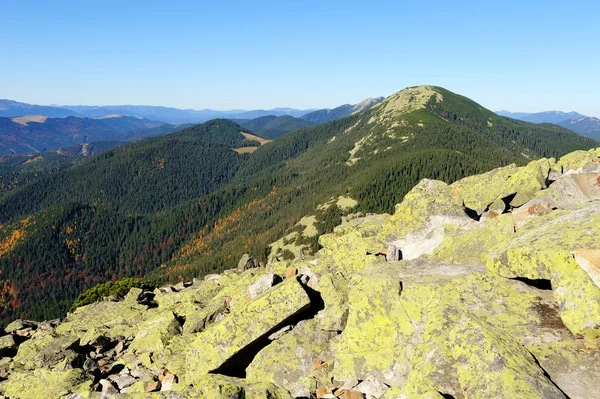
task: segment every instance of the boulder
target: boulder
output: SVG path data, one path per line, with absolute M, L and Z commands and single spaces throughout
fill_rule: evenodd
M 513 223 L 516 230 L 519 226 L 527 220 L 532 217 L 541 216 L 549 214 L 553 210 L 554 206 L 550 201 L 539 198 L 535 198 L 518 208 L 513 210 L 511 214 L 513 218 Z
M 262 382 L 248 382 L 244 379 L 214 374 L 209 374 L 199 378 L 195 387 L 197 387 L 189 397 L 193 397 L 209 399 L 241 398 L 250 399 L 262 399 L 266 398 L 275 399 L 290 399 L 292 398 L 288 391 L 272 383 Z
M 551 184 L 549 188 L 536 194 L 536 198 L 549 202 L 553 208 L 568 209 L 592 201 L 600 199 L 600 173 L 582 173 L 580 174 L 567 174 L 561 177 Z
M 348 282 L 341 274 L 324 274 L 319 278 L 316 290 L 320 293 L 324 303 L 324 309 L 317 314 L 316 318 L 319 322 L 318 327 L 323 330 L 330 331 L 343 331 L 346 325 L 349 310 L 348 295 Z
M 258 267 L 258 263 L 257 262 L 252 256 L 248 254 L 244 254 L 238 263 L 238 264 L 237 268 L 238 272 L 242 272 L 246 270 Z
M 511 278 L 546 279 L 551 281 L 555 297 L 560 306 L 561 316 L 567 327 L 575 334 L 581 334 L 590 337 L 600 337 L 600 290 L 591 278 L 577 263 L 572 252 L 579 248 L 594 250 L 600 249 L 600 241 L 596 230 L 600 223 L 600 202 L 595 201 L 567 210 L 558 210 L 546 215 L 531 219 L 520 228 L 513 237 L 501 239 L 493 248 L 488 256 L 487 265 L 489 271 Z
M 164 312 L 156 312 L 140 325 L 135 337 L 131 343 L 129 349 L 134 350 L 138 353 L 150 352 L 151 353 L 163 351 L 168 341 L 175 335 L 180 333 L 181 329 L 180 324 L 174 314 L 169 311 Z
M 265 275 L 260 278 L 255 282 L 248 287 L 248 294 L 251 300 L 256 297 L 269 289 L 280 281 L 282 281 L 280 277 L 271 272 Z
M 445 234 L 443 226 L 447 224 L 464 225 L 473 221 L 467 214 L 462 204 L 462 200 L 446 183 L 439 181 L 424 179 L 408 193 L 402 203 L 396 206 L 396 211 L 378 234 L 378 238 L 400 250 L 402 259 L 411 260 L 425 254 L 431 254 L 436 247 L 441 243 Z
M 1 388 L 5 396 L 15 399 L 59 398 L 69 394 L 75 391 L 78 385 L 82 383 L 88 379 L 82 369 L 72 369 L 63 371 L 59 370 L 52 370 L 45 368 L 40 368 L 29 372 L 13 372 L 10 376 L 7 381 L 3 382 Z
M 383 269 L 384 262 L 381 266 L 371 268 L 362 273 L 349 276 L 348 291 L 349 313 L 345 328 L 332 345 L 334 364 L 334 380 L 343 381 L 355 379 L 364 380 L 369 376 L 373 376 L 390 385 L 399 385 L 403 374 L 407 372 L 409 349 L 408 344 L 414 331 L 410 318 L 400 300 L 399 289 L 400 280 L 392 269 L 387 268 Z
M 0 357 L 4 357 L 13 356 L 16 352 L 17 345 L 12 335 L 7 335 L 0 337 Z
M 468 177 L 451 184 L 452 189 L 464 200 L 464 206 L 481 215 L 493 204 L 498 201 L 506 198 L 512 207 L 518 207 L 532 199 L 535 193 L 546 187 L 546 181 L 554 161 L 545 159 L 530 162 L 527 166 L 518 168 L 514 165 L 496 169 L 484 174 Z
M 260 339 L 266 339 L 269 335 L 282 327 L 286 321 L 306 310 L 310 307 L 311 301 L 304 287 L 296 279 L 289 279 L 270 290 L 259 296 L 249 303 L 246 308 L 233 311 L 221 321 L 212 325 L 196 337 L 186 354 L 187 368 L 186 383 L 193 383 L 198 377 L 218 368 L 245 348 L 252 344 L 261 346 Z
M 310 376 L 314 368 L 314 359 L 331 358 L 329 347 L 330 340 L 337 335 L 319 329 L 316 319 L 302 321 L 293 329 L 260 351 L 246 370 L 246 376 L 249 381 L 274 381 L 290 391 L 302 380 Z
M 78 347 L 79 341 L 78 337 L 67 335 L 59 335 L 52 333 L 45 332 L 36 334 L 29 340 L 22 343 L 19 347 L 16 355 L 14 358 L 14 366 L 19 369 L 30 370 L 53 366 L 62 361 L 73 362 L 77 357 L 77 353 L 73 350 Z

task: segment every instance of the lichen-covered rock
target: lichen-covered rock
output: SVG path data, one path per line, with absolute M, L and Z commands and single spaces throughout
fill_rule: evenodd
M 350 273 L 362 270 L 375 260 L 373 254 L 377 253 L 383 244 L 383 241 L 378 240 L 377 235 L 382 229 L 382 223 L 384 223 L 390 218 L 387 214 L 354 219 L 348 222 L 337 226 L 331 234 L 326 234 L 319 237 L 319 242 L 323 248 L 318 254 L 319 259 L 322 265 L 318 268 L 329 267 L 339 272 Z
M 59 398 L 69 394 L 75 390 L 77 386 L 83 382 L 88 378 L 81 369 L 72 369 L 63 371 L 44 368 L 39 368 L 30 372 L 13 372 L 8 379 L 0 384 L 0 391 L 7 397 L 15 399 Z
M 252 256 L 248 254 L 244 254 L 238 263 L 237 269 L 240 273 L 246 270 L 258 267 L 258 263 L 257 262 Z
M 74 350 L 77 346 L 79 342 L 79 338 L 67 335 L 57 335 L 53 333 L 41 332 L 34 335 L 30 340 L 26 341 L 19 346 L 18 351 L 13 360 L 15 368 L 26 370 L 32 370 L 38 368 L 53 366 L 64 360 L 69 362 L 74 360 L 78 356 Z
M 511 214 L 504 214 L 488 220 L 483 223 L 472 224 L 464 228 L 452 225 L 445 226 L 446 232 L 441 244 L 433 251 L 432 258 L 449 261 L 463 263 L 476 263 L 485 262 L 487 253 L 502 239 L 510 239 L 514 234 L 514 221 Z
M 300 380 L 309 376 L 314 368 L 314 363 L 316 359 L 328 360 L 332 357 L 329 348 L 330 339 L 337 334 L 321 330 L 317 321 L 313 319 L 300 322 L 290 331 L 271 343 L 256 356 L 246 371 L 247 378 L 252 381 L 273 381 L 291 391 Z
M 372 375 L 391 385 L 397 385 L 399 380 L 407 371 L 408 366 L 407 362 L 410 339 L 414 330 L 409 317 L 400 300 L 400 279 L 392 273 L 386 273 L 387 269 L 379 271 L 372 267 L 363 273 L 352 275 L 349 279 L 348 301 L 350 308 L 346 327 L 332 346 L 335 360 L 334 371 L 334 379 L 341 381 L 352 379 L 364 380 L 367 376 Z
M 414 259 L 424 254 L 430 254 L 441 242 L 445 234 L 443 226 L 447 224 L 462 225 L 469 224 L 473 220 L 468 217 L 462 204 L 462 200 L 445 182 L 424 179 L 411 190 L 405 197 L 402 203 L 397 206 L 394 214 L 378 234 L 379 239 L 400 249 L 402 259 L 409 260 Z
M 0 357 L 10 356 L 14 355 L 14 352 L 16 352 L 16 347 L 17 345 L 12 335 L 7 335 L 0 337 Z
M 553 164 L 552 160 L 543 159 L 530 162 L 527 166 L 518 168 L 514 165 L 496 169 L 484 174 L 468 177 L 454 183 L 450 186 L 457 192 L 464 201 L 465 206 L 480 215 L 492 204 L 498 200 L 510 197 L 510 206 L 517 207 L 532 199 L 536 192 L 546 187 L 546 180 Z
M 583 173 L 579 174 L 569 174 L 562 176 L 558 179 L 546 190 L 541 191 L 536 194 L 536 198 L 549 202 L 553 208 L 568 209 L 595 200 L 600 200 L 600 173 Z
M 487 264 L 490 271 L 506 277 L 522 277 L 532 279 L 548 279 L 552 281 L 552 287 L 561 309 L 561 315 L 565 323 L 573 333 L 596 337 L 600 336 L 600 290 L 575 260 L 572 252 L 579 248 L 600 249 L 600 241 L 597 229 L 600 224 L 600 202 L 592 202 L 567 211 L 559 210 L 531 220 L 522 226 L 511 239 L 502 240 L 493 248 Z
M 163 350 L 170 339 L 181 331 L 181 327 L 173 312 L 168 311 L 155 314 L 146 321 L 140 325 L 133 341 L 131 342 L 130 349 L 135 350 L 139 353 L 148 352 L 159 352 Z
M 574 172 L 578 171 L 586 165 L 590 164 L 598 160 L 599 155 L 598 153 L 598 149 L 593 149 L 588 151 L 575 151 L 571 153 L 565 155 L 556 163 L 555 167 L 560 173 Z
M 513 398 L 565 398 L 562 393 L 544 374 L 532 355 L 509 335 L 464 314 L 457 308 L 447 308 L 444 313 L 452 319 L 441 323 L 437 320 L 430 325 L 425 333 L 425 342 L 416 349 L 411 360 L 411 369 L 406 386 L 409 396 L 426 395 L 433 390 L 457 397 L 472 398 L 498 397 Z M 443 325 L 442 329 L 436 328 Z
M 243 379 L 212 374 L 199 377 L 196 386 L 197 387 L 189 397 L 193 397 L 209 399 L 233 399 L 237 398 L 252 399 L 262 399 L 266 398 L 275 399 L 290 399 L 292 398 L 288 391 L 272 383 L 262 382 L 248 382 Z
M 270 290 L 259 296 L 249 303 L 246 308 L 232 311 L 227 317 L 211 326 L 203 332 L 194 340 L 186 354 L 187 366 L 187 382 L 192 383 L 200 376 L 218 368 L 235 354 L 262 337 L 268 336 L 270 332 L 292 317 L 307 309 L 311 303 L 310 299 L 304 287 L 295 279 L 289 279 Z
M 110 338 L 127 337 L 133 337 L 139 326 L 145 319 L 148 307 L 144 305 L 122 301 L 120 302 L 102 301 L 77 308 L 74 313 L 70 314 L 56 329 L 57 333 L 73 335 L 80 338 L 82 346 L 86 344 L 99 336 L 105 336 Z
M 325 274 L 320 277 L 316 288 L 320 293 L 324 303 L 324 309 L 317 314 L 316 318 L 319 322 L 318 327 L 323 330 L 334 331 L 340 331 L 344 330 L 347 321 L 349 308 L 348 299 L 348 282 L 344 277 L 338 274 Z

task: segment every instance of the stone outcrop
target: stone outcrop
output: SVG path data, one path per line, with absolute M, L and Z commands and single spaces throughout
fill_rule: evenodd
M 79 308 L 61 320 L 45 322 L 13 321 L 0 335 L 0 395 L 11 398 L 362 398 L 373 399 L 428 398 L 596 398 L 600 376 L 600 149 L 571 153 L 557 161 L 542 159 L 523 167 L 510 166 L 448 184 L 424 179 L 408 193 L 393 215 L 370 215 L 349 220 L 319 239 L 323 247 L 314 257 L 290 262 L 272 262 L 260 268 L 249 254 L 236 269 L 152 291 L 132 289 L 125 298 L 112 298 Z

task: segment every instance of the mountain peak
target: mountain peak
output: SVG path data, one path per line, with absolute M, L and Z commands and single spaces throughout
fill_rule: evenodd
M 364 100 L 352 106 L 352 114 L 362 111 L 378 103 L 379 103 L 385 99 L 386 98 L 381 96 L 379 97 L 371 98 L 371 97 Z
M 402 90 L 389 97 L 384 100 L 374 108 L 375 113 L 369 122 L 381 122 L 387 119 L 392 119 L 421 109 L 425 109 L 427 104 L 433 99 L 437 104 L 441 102 L 445 99 L 437 87 L 426 85 L 409 87 Z

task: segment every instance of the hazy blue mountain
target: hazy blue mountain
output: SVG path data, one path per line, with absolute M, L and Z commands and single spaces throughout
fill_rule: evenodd
M 57 107 L 34 105 L 14 101 L 5 99 L 0 99 L 0 117 L 15 117 L 29 115 L 40 115 L 50 117 L 60 117 L 75 116 L 78 114 L 72 110 Z
M 273 108 L 275 109 L 263 110 L 254 110 L 248 111 L 235 115 L 235 119 L 255 119 L 260 117 L 271 116 L 277 116 L 275 117 L 284 116 L 290 116 L 298 118 L 315 110 L 312 109 L 306 110 L 301 110 L 290 108 Z
M 319 124 L 345 117 L 364 110 L 384 100 L 384 97 L 377 97 L 375 98 L 369 98 L 355 105 L 345 104 L 333 109 L 324 109 L 315 111 L 301 116 L 301 118 L 315 124 Z
M 512 118 L 534 123 L 552 123 L 557 124 L 564 121 L 569 120 L 577 119 L 585 117 L 585 116 L 576 112 L 549 111 L 534 113 L 526 113 L 518 112 L 512 113 L 508 111 L 497 111 L 496 113 L 499 115 Z
M 517 119 L 521 120 L 522 118 L 532 114 L 533 113 L 517 112 L 511 112 L 506 110 L 502 110 L 500 111 L 496 111 L 495 113 L 501 116 Z
M 600 140 L 600 119 L 593 117 L 583 117 L 578 119 L 568 120 L 559 123 L 557 124 L 561 126 L 571 130 L 582 135 L 592 138 L 596 140 Z

